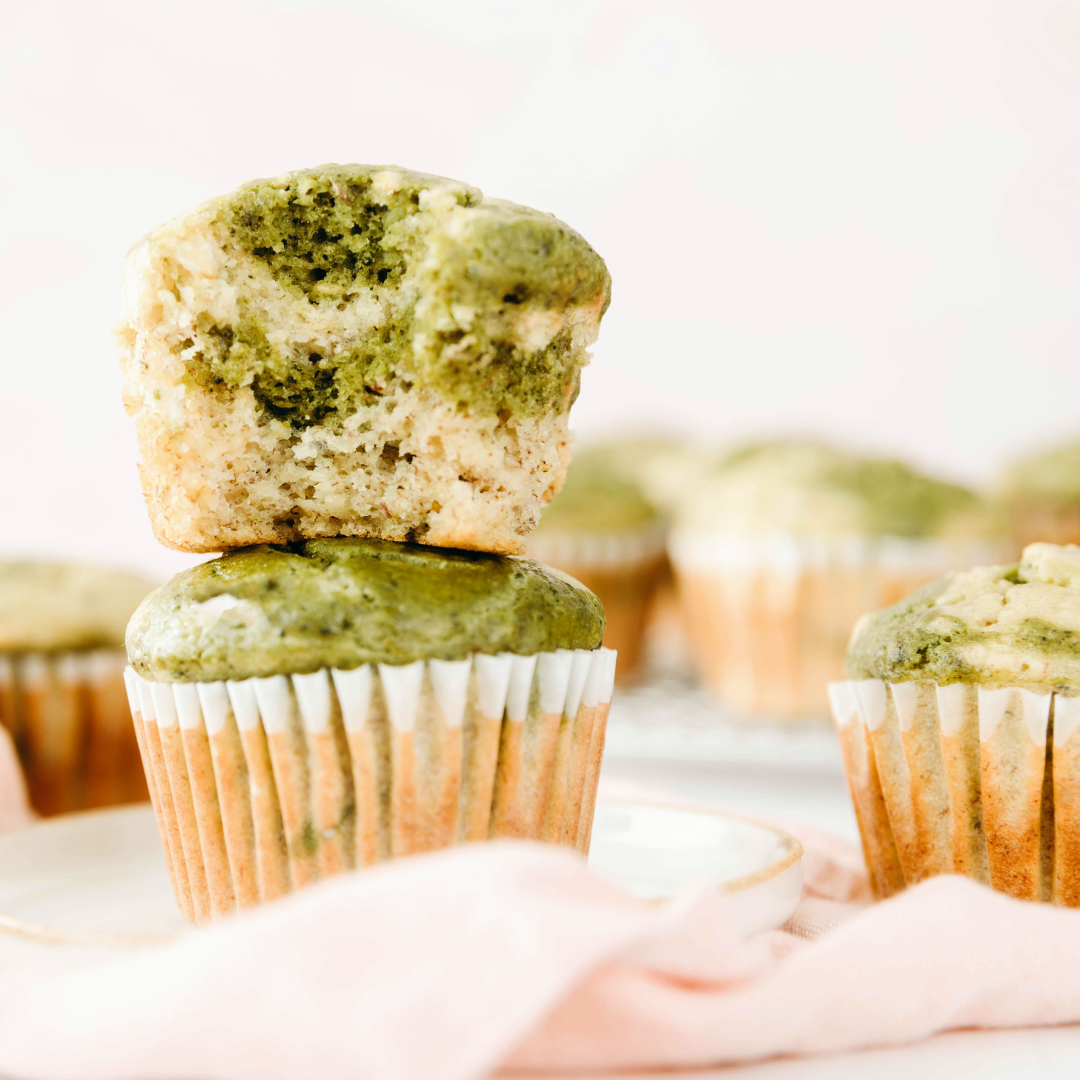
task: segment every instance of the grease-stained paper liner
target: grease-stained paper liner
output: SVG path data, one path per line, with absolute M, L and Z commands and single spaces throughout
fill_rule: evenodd
M 466 842 L 503 837 L 532 838 L 588 851 L 616 657 L 612 649 L 560 651 L 529 656 L 476 654 L 460 663 L 434 660 L 224 682 L 157 684 L 126 670 L 128 695 L 178 904 L 189 921 L 205 922 L 273 898 L 331 874 L 383 860 Z
M 123 675 L 126 658 L 121 648 L 51 653 L 0 654 L 0 721 L 12 735 L 24 773 L 31 805 L 43 815 L 142 800 L 147 798 L 147 789 L 128 712 Z
M 665 548 L 666 527 L 661 524 L 627 531 L 607 533 L 550 533 L 531 537 L 528 546 L 529 557 L 569 574 L 595 593 L 603 605 L 606 617 L 604 644 L 619 653 L 618 675 L 620 682 L 631 678 L 639 671 L 643 658 L 645 636 L 651 607 L 667 568 Z
M 783 718 L 828 714 L 827 683 L 843 677 L 843 662 L 852 629 L 861 614 L 893 604 L 948 570 L 997 562 L 1005 553 L 999 545 L 896 538 L 797 538 L 786 535 L 747 537 L 685 532 L 673 533 L 668 547 L 676 574 L 688 639 L 702 680 L 727 704 L 746 714 Z
M 876 896 L 886 897 L 931 875 L 960 873 L 1018 898 L 1080 907 L 1080 698 L 1013 687 L 989 688 L 963 683 L 943 685 L 922 681 L 889 684 L 874 679 L 831 683 L 829 691 L 870 876 Z

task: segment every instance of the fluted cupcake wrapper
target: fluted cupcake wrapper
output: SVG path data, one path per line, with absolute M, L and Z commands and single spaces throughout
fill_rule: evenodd
M 727 704 L 746 713 L 781 718 L 827 714 L 826 683 L 842 677 L 844 656 L 853 625 L 863 613 L 889 606 L 950 569 L 992 563 L 1004 554 L 998 545 L 898 538 L 836 537 L 800 538 L 784 535 L 750 537 L 680 531 L 673 534 L 668 545 L 680 595 L 687 635 L 703 680 Z
M 209 683 L 158 683 L 126 671 L 130 705 L 179 907 L 189 920 L 200 923 L 258 903 L 337 872 L 391 858 L 489 838 L 512 837 L 542 840 L 588 851 L 616 659 L 613 650 L 561 650 L 529 656 L 476 654 L 458 663 L 434 660 Z
M 883 898 L 927 877 L 944 873 L 960 873 L 1018 898 L 1080 907 L 1080 698 L 1013 687 L 991 688 L 962 683 L 941 685 L 926 681 L 887 684 L 879 680 L 833 682 L 828 688 L 874 893 Z
M 0 723 L 11 733 L 22 765 L 32 806 L 43 815 L 146 799 L 146 787 L 128 715 L 123 676 L 126 658 L 122 649 L 0 655 Z

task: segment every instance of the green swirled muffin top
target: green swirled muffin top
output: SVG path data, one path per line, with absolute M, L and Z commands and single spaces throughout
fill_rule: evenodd
M 890 608 L 865 616 L 855 628 L 846 660 L 846 674 L 853 679 L 877 678 L 889 682 L 927 680 L 943 684 L 967 682 L 988 686 L 1014 686 L 1071 694 L 1080 693 L 1080 546 L 1038 543 L 1027 546 L 1019 563 L 950 573 Z
M 180 573 L 142 602 L 127 628 L 128 659 L 139 674 L 153 681 L 211 681 L 314 671 L 322 667 L 354 668 L 366 663 L 406 664 L 421 659 L 460 660 L 475 652 L 530 654 L 558 649 L 593 649 L 601 644 L 606 622 L 598 598 L 569 576 L 526 559 L 384 541 L 338 538 L 240 549 Z

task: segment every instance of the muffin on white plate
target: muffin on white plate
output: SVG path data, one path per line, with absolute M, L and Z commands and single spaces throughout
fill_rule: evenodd
M 381 541 L 339 538 L 241 549 L 179 574 L 140 604 L 128 628 L 128 690 L 154 804 L 179 906 L 187 918 L 201 923 L 274 898 L 328 875 L 458 843 L 506 837 L 535 839 L 588 851 L 615 666 L 615 653 L 602 647 L 604 615 L 596 596 L 565 575 L 525 559 Z
M 666 562 L 666 521 L 656 507 L 644 496 L 639 485 L 612 468 L 606 453 L 586 450 L 574 455 L 563 490 L 543 512 L 539 526 L 529 540 L 529 555 L 544 564 L 558 568 L 584 584 L 600 599 L 606 616 L 605 645 L 619 652 L 619 681 L 637 677 L 644 659 L 645 625 L 663 576 Z
M 611 291 L 605 263 L 579 234 L 549 214 L 488 197 L 470 185 L 393 166 L 326 165 L 244 185 L 152 231 L 126 257 L 119 340 L 127 410 L 135 417 L 144 492 L 156 537 L 167 546 L 188 551 L 218 551 L 249 544 L 348 535 L 520 554 L 543 506 L 561 486 L 568 458 L 568 415 Z
M 785 719 L 828 715 L 827 683 L 842 676 L 845 648 L 854 623 L 863 613 L 888 605 L 950 569 L 1000 557 L 1005 553 L 1004 526 L 998 512 L 974 491 L 921 474 L 902 462 L 862 455 L 816 442 L 791 440 L 753 445 L 730 455 L 683 500 L 669 545 L 693 650 L 702 679 L 737 713 Z
M 872 886 L 882 898 L 937 873 L 961 873 L 1018 898 L 1080 907 L 1080 547 L 1036 543 L 1025 549 L 1021 562 L 950 573 L 892 607 L 865 617 L 855 629 L 847 659 L 847 679 L 829 687 Z
M 147 793 L 137 747 L 127 710 L 123 681 L 125 626 L 133 611 L 154 584 L 132 573 L 98 567 L 26 560 L 0 561 L 0 722 L 14 739 L 33 807 L 42 815 L 146 799 Z

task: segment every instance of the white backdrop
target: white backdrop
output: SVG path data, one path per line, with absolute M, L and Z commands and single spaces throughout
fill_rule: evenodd
M 493 194 L 551 210 L 580 230 L 609 262 L 615 294 L 574 418 L 583 437 L 637 421 L 729 440 L 757 432 L 819 431 L 905 455 L 956 476 L 988 481 L 1005 456 L 1080 428 L 1080 4 L 1058 0 L 813 0 L 350 0 L 192 0 L 188 2 L 6 3 L 0 39 L 0 418 L 0 551 L 63 554 L 134 563 L 161 575 L 193 560 L 156 547 L 138 497 L 132 425 L 122 412 L 111 328 L 116 313 L 120 262 L 128 246 L 152 226 L 246 179 L 327 161 L 391 162 L 464 179 Z

